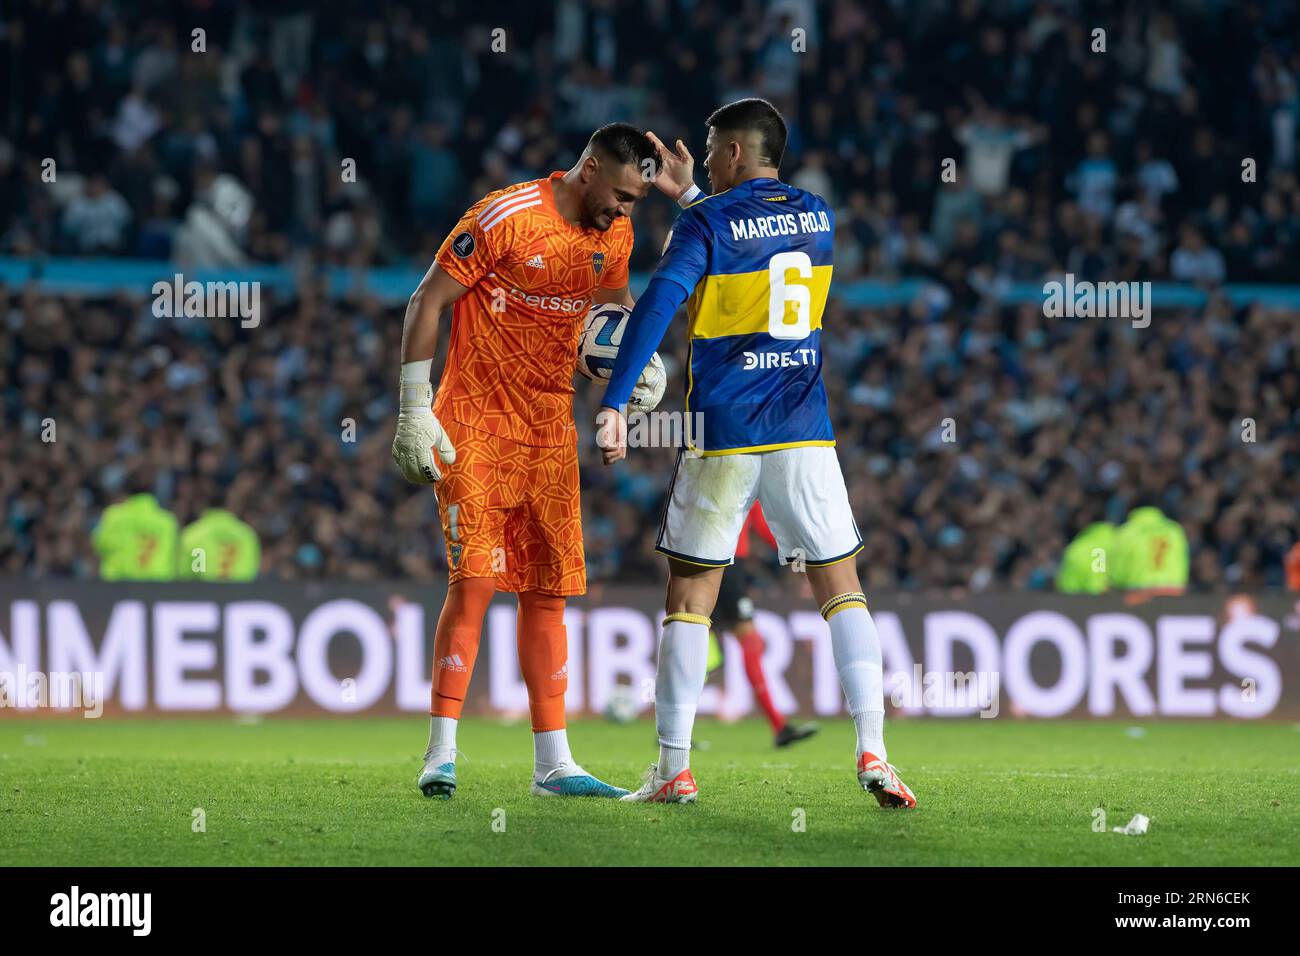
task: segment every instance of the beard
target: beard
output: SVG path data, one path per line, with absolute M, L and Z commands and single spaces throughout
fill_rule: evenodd
M 603 207 L 593 206 L 584 209 L 583 218 L 583 226 L 603 232 L 611 228 L 616 216 L 616 212 Z

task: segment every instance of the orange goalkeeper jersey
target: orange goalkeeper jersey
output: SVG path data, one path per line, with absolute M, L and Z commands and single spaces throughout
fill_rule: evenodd
M 556 446 L 576 440 L 572 408 L 572 384 L 581 325 L 597 288 L 616 289 L 626 286 L 633 233 L 630 220 L 620 216 L 606 232 L 574 225 L 563 218 L 555 207 L 552 183 L 564 174 L 558 171 L 547 178 L 513 185 L 487 195 L 466 212 L 437 252 L 438 267 L 469 289 L 454 306 L 448 355 L 434 405 L 435 415 L 530 446 Z

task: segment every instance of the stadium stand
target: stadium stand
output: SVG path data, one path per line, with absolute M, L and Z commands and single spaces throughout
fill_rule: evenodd
M 862 3 L 801 0 L 554 4 L 338 3 L 328 15 L 304 3 L 35 1 L 0 28 L 0 228 L 1 574 L 94 577 L 93 527 L 106 506 L 149 491 L 185 524 L 213 506 L 232 510 L 261 535 L 263 573 L 275 577 L 422 578 L 444 564 L 433 495 L 405 485 L 389 460 L 402 307 L 381 279 L 420 273 L 459 212 L 490 189 L 567 166 L 595 125 L 622 118 L 702 150 L 703 119 L 716 104 L 750 92 L 772 98 L 793 122 L 784 176 L 833 200 L 837 211 L 836 299 L 826 319 L 832 413 L 865 547 L 859 565 L 867 588 L 1051 588 L 1065 544 L 1095 520 L 1120 523 L 1139 501 L 1152 501 L 1187 531 L 1191 588 L 1282 586 L 1285 556 L 1300 536 L 1300 289 L 1300 226 L 1296 157 L 1300 110 L 1300 8 L 1286 0 L 1151 8 L 1079 3 Z M 583 429 L 585 529 L 592 580 L 660 573 L 650 547 L 672 454 L 633 454 L 626 469 L 603 471 Z M 168 279 L 140 259 L 192 269 L 270 269 L 295 281 L 267 284 L 261 324 L 155 317 L 142 273 Z M 1067 269 L 1080 277 L 1178 283 L 1148 329 L 1112 319 L 1049 319 L 1026 290 Z M 652 268 L 675 210 L 657 196 L 637 209 L 635 270 Z M 807 53 L 791 52 L 791 25 L 809 30 Z M 943 159 L 958 159 L 958 182 L 938 185 Z M 211 21 L 204 53 L 192 53 L 192 29 Z M 578 382 L 577 421 L 589 421 L 593 403 Z M 1106 28 L 1108 53 L 1090 52 L 1093 27 Z M 664 64 L 628 52 L 681 49 Z M 508 24 L 505 53 L 491 49 L 496 25 Z M 355 183 L 338 174 L 346 159 L 356 161 Z M 341 274 L 375 277 L 340 289 Z M 682 355 L 679 327 L 664 352 Z

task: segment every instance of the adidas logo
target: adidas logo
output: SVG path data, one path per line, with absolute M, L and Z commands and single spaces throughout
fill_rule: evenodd
M 562 680 L 566 679 L 568 675 L 567 662 L 566 662 L 559 671 L 551 675 L 551 680 Z
M 537 254 L 526 262 L 526 266 L 531 268 L 540 269 L 544 268 L 544 262 L 541 254 Z
M 468 669 L 464 664 L 459 654 L 452 654 L 438 660 L 437 665 L 440 668 L 449 670 L 455 672 L 466 672 Z

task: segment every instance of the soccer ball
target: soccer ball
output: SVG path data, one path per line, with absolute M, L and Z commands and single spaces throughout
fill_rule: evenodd
M 605 718 L 612 723 L 625 724 L 635 719 L 639 708 L 635 696 L 631 687 L 625 684 L 620 684 L 612 687 L 604 712 Z
M 619 304 L 595 305 L 587 314 L 579 341 L 577 367 L 579 373 L 589 380 L 607 382 L 612 372 L 631 309 Z M 646 412 L 652 411 L 662 399 L 666 386 L 666 369 L 657 351 L 641 374 L 628 402 L 630 409 Z

